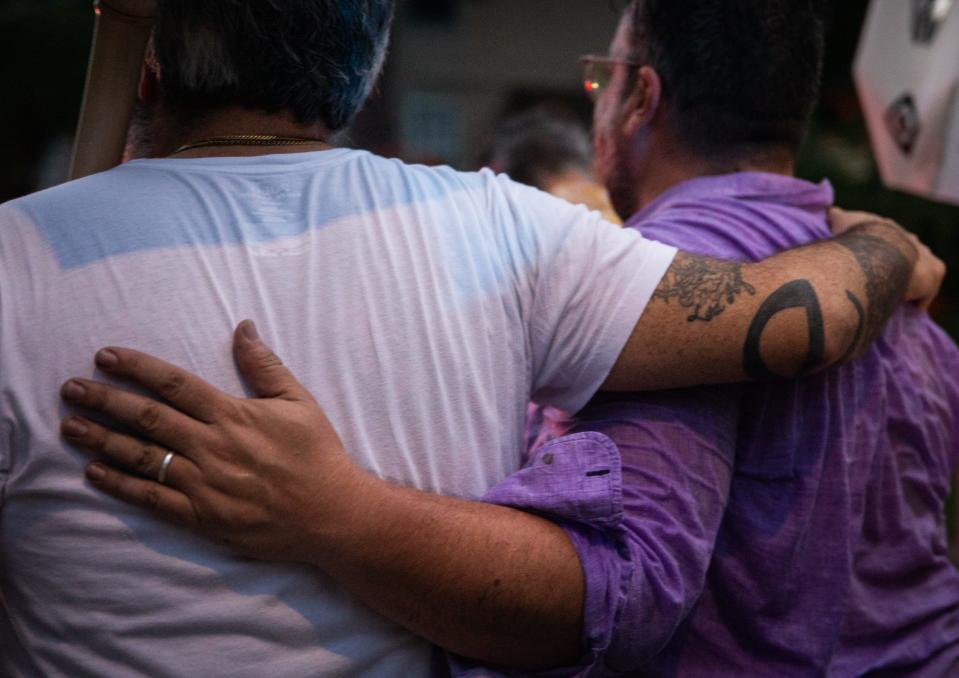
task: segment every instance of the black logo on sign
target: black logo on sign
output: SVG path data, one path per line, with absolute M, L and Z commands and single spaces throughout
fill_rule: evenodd
M 894 140 L 905 155 L 911 155 L 921 131 L 921 125 L 917 108 L 912 95 L 907 93 L 898 98 L 888 109 L 885 118 L 887 126 Z
M 918 43 L 927 45 L 932 43 L 940 27 L 943 23 L 951 10 L 954 0 L 912 0 L 913 12 L 912 32 L 914 41 Z

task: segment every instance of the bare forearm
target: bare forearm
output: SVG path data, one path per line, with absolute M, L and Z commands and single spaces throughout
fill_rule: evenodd
M 681 253 L 660 285 L 605 386 L 611 391 L 650 390 L 702 384 L 798 377 L 853 358 L 876 338 L 885 322 L 903 300 L 918 253 L 905 232 L 884 222 L 873 222 L 855 228 L 834 239 L 792 250 L 755 264 L 716 261 Z
M 257 398 L 239 399 L 226 395 L 190 373 L 147 354 L 116 347 L 99 354 L 99 368 L 164 396 L 165 403 L 91 380 L 70 380 L 62 394 L 69 404 L 92 411 L 151 438 L 163 448 L 81 417 L 71 415 L 62 426 L 66 440 L 102 458 L 88 469 L 87 478 L 101 490 L 198 531 L 249 556 L 266 560 L 309 563 L 321 568 L 376 611 L 450 651 L 487 663 L 536 668 L 567 664 L 578 658 L 583 613 L 584 581 L 578 554 L 564 531 L 552 522 L 515 510 L 432 495 L 392 485 L 360 470 L 349 458 L 337 434 L 312 397 L 258 337 L 252 324 L 242 323 L 233 337 L 236 360 Z M 170 449 L 178 451 L 172 456 L 158 453 Z
M 445 649 L 479 661 L 528 669 L 539 669 L 572 663 L 579 657 L 584 592 L 583 575 L 578 555 L 563 530 L 549 521 L 513 509 L 431 495 L 365 477 L 347 518 L 333 526 L 327 519 L 309 539 L 309 561 L 334 577 L 350 592 L 379 613 Z

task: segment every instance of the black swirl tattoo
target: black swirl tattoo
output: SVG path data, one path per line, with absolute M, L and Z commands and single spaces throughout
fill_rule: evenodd
M 743 355 L 744 370 L 751 379 L 759 381 L 766 381 L 791 377 L 797 375 L 780 375 L 771 370 L 761 355 L 761 341 L 763 333 L 771 320 L 782 311 L 794 308 L 803 308 L 806 312 L 808 328 L 808 347 L 806 357 L 799 373 L 800 375 L 809 373 L 823 365 L 825 358 L 825 328 L 821 306 L 812 284 L 806 280 L 796 280 L 782 286 L 765 300 L 754 318 L 747 334 Z
M 700 321 L 709 322 L 718 316 L 743 293 L 755 294 L 755 289 L 742 278 L 742 265 L 738 263 L 712 260 L 680 253 L 654 293 L 654 298 L 668 303 L 674 297 L 683 309 L 693 309 L 687 319 L 689 322 Z

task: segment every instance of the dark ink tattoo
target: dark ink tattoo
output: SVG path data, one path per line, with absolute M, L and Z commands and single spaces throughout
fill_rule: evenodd
M 800 374 L 805 374 L 821 366 L 825 358 L 825 330 L 822 310 L 813 286 L 806 280 L 796 280 L 782 286 L 764 301 L 753 320 L 748 332 L 743 354 L 744 371 L 752 380 L 765 381 L 792 377 L 798 375 L 781 375 L 772 371 L 762 357 L 761 348 L 762 336 L 771 319 L 784 310 L 795 308 L 805 308 L 807 317 L 808 329 L 808 346 L 806 358 L 800 370 Z
M 839 363 L 844 363 L 850 360 L 856 352 L 860 345 L 865 332 L 866 316 L 865 311 L 859 299 L 852 292 L 847 290 L 847 297 L 854 307 L 858 316 L 858 320 L 857 329 L 852 343 L 847 351 L 839 361 Z
M 655 292 L 653 298 L 668 302 L 675 297 L 682 308 L 693 310 L 686 320 L 693 322 L 698 320 L 708 322 L 719 315 L 743 293 L 755 295 L 755 289 L 742 278 L 742 265 L 735 262 L 727 262 L 701 258 L 684 253 L 680 253 Z
M 853 352 L 860 347 L 860 342 L 871 343 L 881 331 L 885 323 L 902 302 L 907 288 L 912 270 L 912 265 L 899 248 L 883 239 L 869 234 L 863 230 L 871 224 L 867 224 L 862 227 L 857 227 L 836 238 L 835 242 L 849 250 L 855 257 L 865 277 L 865 286 L 867 307 L 864 314 L 864 327 L 852 349 Z
M 852 305 L 857 317 L 855 332 L 844 354 L 839 360 L 843 363 L 855 356 L 859 349 L 875 340 L 885 323 L 902 301 L 912 272 L 912 265 L 906 253 L 914 247 L 906 234 L 897 227 L 883 222 L 866 222 L 835 238 L 834 242 L 849 250 L 854 256 L 865 277 L 866 305 L 851 291 L 846 291 L 847 298 Z M 809 337 L 807 355 L 798 374 L 789 377 L 802 376 L 826 365 L 825 330 L 822 308 L 813 286 L 806 280 L 796 280 L 780 288 L 763 303 L 749 330 L 743 352 L 743 369 L 751 379 L 766 380 L 787 377 L 772 371 L 762 356 L 760 342 L 769 323 L 778 313 L 791 308 L 802 308 L 806 310 Z M 886 238 L 873 235 L 881 231 Z

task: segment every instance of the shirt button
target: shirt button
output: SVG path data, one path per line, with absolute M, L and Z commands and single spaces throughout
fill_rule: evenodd
M 549 465 L 553 463 L 554 458 L 552 453 L 548 453 L 543 456 L 542 460 L 544 464 Z

